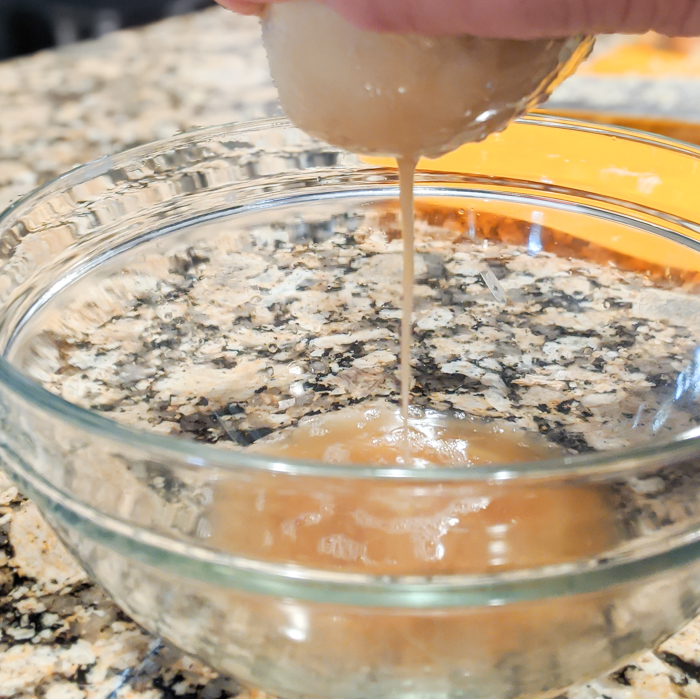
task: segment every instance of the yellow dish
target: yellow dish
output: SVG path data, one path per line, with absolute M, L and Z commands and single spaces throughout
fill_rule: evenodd
M 688 156 L 682 159 L 674 149 L 646 148 L 628 137 L 629 132 L 620 129 L 618 138 L 603 141 L 595 136 L 595 126 L 591 125 L 591 132 L 579 131 L 575 137 L 566 129 L 543 130 L 535 141 L 526 124 L 514 124 L 507 130 L 480 143 L 468 144 L 436 160 L 422 159 L 418 166 L 419 172 L 447 172 L 487 178 L 495 171 L 513 181 L 532 179 L 532 172 L 540 172 L 539 180 L 545 187 L 551 183 L 605 197 L 607 192 L 614 190 L 619 198 L 653 210 L 665 212 L 684 219 L 696 219 L 700 205 L 698 198 L 689 196 L 688 181 L 696 178 L 700 187 L 700 171 L 692 155 L 700 151 L 692 146 L 679 143 L 679 148 L 688 149 Z M 618 253 L 633 256 L 659 266 L 690 271 L 700 271 L 700 254 L 654 235 L 644 236 L 602 218 L 594 227 L 585 219 L 547 205 L 536 217 L 536 222 L 553 229 L 565 230 L 570 234 Z M 478 211 L 522 218 L 522 210 L 518 205 L 486 200 L 478 203 Z M 395 168 L 394 159 L 362 157 L 367 164 Z M 686 227 L 677 225 L 671 219 L 669 229 L 691 235 Z M 604 204 L 614 212 L 617 207 L 612 199 Z M 557 198 L 557 191 L 545 191 L 548 198 Z M 648 216 L 641 210 L 638 217 L 644 222 Z

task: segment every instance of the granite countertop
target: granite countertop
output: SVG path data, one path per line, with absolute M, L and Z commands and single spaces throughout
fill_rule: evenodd
M 567 113 L 594 115 L 600 113 L 606 113 L 621 117 L 649 120 L 668 120 L 693 124 L 700 124 L 700 80 L 690 73 L 646 74 L 628 72 L 621 74 L 595 70 L 596 58 L 603 60 L 616 50 L 636 42 L 640 37 L 616 36 L 598 37 L 591 62 L 592 68 L 585 68 L 559 88 L 548 104 L 547 108 Z
M 0 64 L 0 209 L 49 178 L 89 159 L 196 127 L 273 115 L 280 112 L 267 70 L 256 22 L 215 9 L 191 16 L 172 19 L 141 30 L 116 33 L 97 41 Z M 205 699 L 253 695 L 143 631 L 119 610 L 80 571 L 43 522 L 36 509 L 0 473 L 0 697 L 44 696 L 48 699 L 194 697 Z M 571 699 L 644 699 L 700 696 L 700 626 L 698 622 L 619 672 L 568 693 Z

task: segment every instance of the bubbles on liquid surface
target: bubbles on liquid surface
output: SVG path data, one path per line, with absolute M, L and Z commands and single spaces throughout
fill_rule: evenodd
M 544 460 L 564 455 L 564 451 L 535 434 L 515 428 L 506 422 L 490 423 L 467 418 L 462 414 L 445 415 L 438 412 L 411 407 L 407 426 L 398 410 L 389 404 L 379 403 L 369 407 L 354 407 L 302 420 L 298 426 L 284 430 L 255 444 L 251 450 L 265 455 L 337 465 L 347 465 L 426 468 L 433 466 L 464 467 Z

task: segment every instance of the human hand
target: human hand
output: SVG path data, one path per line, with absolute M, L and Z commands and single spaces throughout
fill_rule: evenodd
M 671 36 L 700 36 L 700 0 L 320 0 L 359 26 L 379 31 L 433 35 L 469 34 L 487 37 L 527 39 L 566 36 L 581 33 L 641 33 L 651 30 Z M 257 0 L 216 0 L 225 7 L 246 14 L 259 14 L 265 6 Z
M 260 15 L 264 9 L 264 4 L 253 0 L 215 0 L 222 6 L 239 14 L 248 15 Z

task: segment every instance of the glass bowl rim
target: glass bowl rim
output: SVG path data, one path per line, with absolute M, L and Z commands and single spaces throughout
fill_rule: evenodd
M 49 413 L 59 420 L 103 438 L 163 455 L 170 454 L 194 467 L 210 467 L 236 471 L 249 470 L 328 478 L 409 480 L 425 482 L 461 481 L 465 482 L 567 477 L 607 477 L 659 463 L 687 459 L 700 454 L 700 427 L 661 443 L 539 461 L 492 466 L 414 469 L 367 466 L 345 466 L 295 460 L 283 460 L 240 452 L 222 450 L 212 445 L 197 443 L 178 436 L 162 435 L 120 424 L 94 411 L 78 406 L 51 392 L 27 377 L 10 363 L 3 354 L 0 358 L 0 384 L 36 409 Z M 12 217 L 37 205 L 48 194 L 81 184 L 135 158 L 143 158 L 165 147 L 174 148 L 212 139 L 224 134 L 235 134 L 295 128 L 286 118 L 273 118 L 195 129 L 88 162 L 51 179 L 12 204 L 0 214 L 0 233 Z M 625 127 L 599 124 L 538 112 L 518 119 L 517 123 L 542 128 L 556 128 L 627 140 L 640 144 L 673 151 L 700 159 L 700 148 L 688 143 Z

